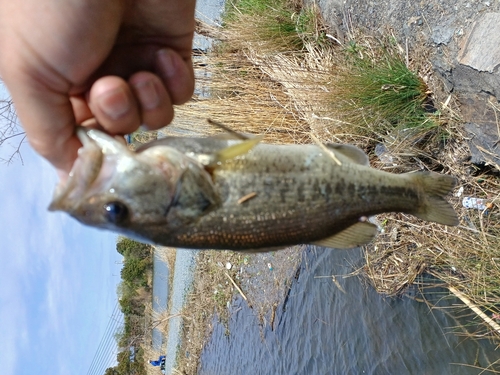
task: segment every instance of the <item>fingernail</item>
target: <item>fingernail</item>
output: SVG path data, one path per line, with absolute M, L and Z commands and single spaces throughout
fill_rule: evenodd
M 130 110 L 131 106 L 130 102 L 129 97 L 126 92 L 122 89 L 117 89 L 112 91 L 104 93 L 97 98 L 97 104 L 102 112 L 112 119 L 116 120 L 123 116 Z
M 134 84 L 134 88 L 136 89 L 138 98 L 142 107 L 147 110 L 151 110 L 158 107 L 160 103 L 160 98 L 154 82 L 150 80 L 146 80 L 144 81 L 138 82 Z
M 163 74 L 167 77 L 171 77 L 175 76 L 176 72 L 174 63 L 174 59 L 172 57 L 171 53 L 166 49 L 162 49 L 157 52 L 159 67 L 162 73 Z

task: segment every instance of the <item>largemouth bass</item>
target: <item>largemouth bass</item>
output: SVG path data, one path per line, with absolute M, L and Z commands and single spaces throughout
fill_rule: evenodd
M 319 145 L 279 145 L 263 144 L 254 139 L 242 140 L 211 137 L 205 138 L 171 137 L 155 141 L 134 152 L 117 140 L 97 130 L 81 130 L 77 133 L 83 145 L 68 180 L 58 186 L 49 209 L 65 211 L 84 224 L 113 231 L 147 242 L 181 248 L 267 251 L 297 244 L 316 244 L 336 248 L 347 248 L 369 243 L 378 232 L 377 227 L 365 219 L 369 216 L 386 212 L 404 212 L 424 220 L 455 226 L 459 221 L 453 209 L 444 198 L 456 184 L 455 177 L 431 172 L 406 173 L 398 175 L 370 168 L 366 154 L 355 146 L 334 144 Z

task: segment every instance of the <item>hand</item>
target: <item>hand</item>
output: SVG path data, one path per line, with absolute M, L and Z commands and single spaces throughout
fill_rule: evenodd
M 10 92 L 19 117 L 32 147 L 52 163 L 62 174 L 67 174 L 71 168 L 81 145 L 75 135 L 75 126 L 93 117 L 101 127 L 110 134 L 126 134 L 135 130 L 142 124 L 153 130 L 169 124 L 173 117 L 173 104 L 182 104 L 191 97 L 194 87 L 194 77 L 191 59 L 195 0 L 0 0 L 0 74 Z

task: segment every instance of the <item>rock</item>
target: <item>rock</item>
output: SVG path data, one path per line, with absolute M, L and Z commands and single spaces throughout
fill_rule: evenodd
M 466 38 L 463 39 L 458 56 L 458 62 L 463 65 L 466 65 L 480 72 L 495 73 L 500 63 L 500 13 L 484 13 L 474 22 Z
M 500 97 L 500 75 L 498 69 L 500 62 L 500 13 L 485 13 L 480 15 L 470 28 L 466 36 L 462 41 L 457 58 L 458 63 L 452 72 L 452 80 L 458 93 L 463 118 L 465 122 L 465 128 L 470 135 L 469 145 L 471 153 L 471 161 L 476 165 L 493 164 L 500 165 L 500 150 L 499 146 L 500 132 L 498 123 L 500 115 L 495 107 L 500 109 L 499 103 Z
M 451 80 L 453 81 L 455 89 L 461 94 L 471 94 L 488 93 L 493 95 L 500 101 L 500 76 L 498 67 L 500 64 L 500 13 L 487 13 L 481 15 L 470 27 L 465 38 L 461 42 L 457 58 L 457 63 L 453 69 Z M 475 98 L 473 98 L 474 105 L 488 106 L 486 102 L 482 103 Z
M 476 95 L 469 95 L 459 98 L 462 110 L 462 116 L 465 123 L 465 129 L 470 135 L 468 142 L 471 153 L 471 162 L 478 165 L 483 165 L 487 164 L 500 166 L 500 142 L 499 125 L 497 121 L 500 120 L 500 113 L 495 113 L 494 105 L 499 106 L 495 98 L 487 97 L 483 94 Z
M 453 25 L 455 20 L 452 18 L 443 23 L 435 26 L 431 34 L 431 38 L 433 42 L 437 45 L 448 44 L 451 40 L 455 32 L 455 29 Z

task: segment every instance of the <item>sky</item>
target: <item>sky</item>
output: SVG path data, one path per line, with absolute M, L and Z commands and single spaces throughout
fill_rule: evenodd
M 37 155 L 25 141 L 21 149 L 22 161 L 18 159 L 8 165 L 0 162 L 0 236 L 2 240 L 0 247 L 0 365 L 3 375 L 52 374 L 87 374 L 99 344 L 105 334 L 117 302 L 116 287 L 120 280 L 121 257 L 116 251 L 116 234 L 86 227 L 64 213 L 54 213 L 47 210 L 58 179 L 50 164 Z M 13 149 L 14 144 L 0 146 L 0 158 L 5 158 Z M 6 98 L 5 90 L 0 86 L 1 100 Z

